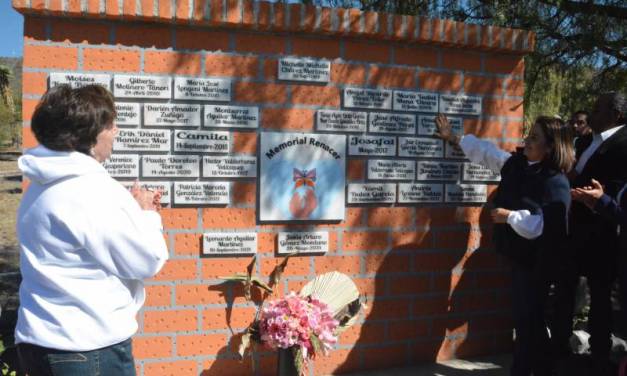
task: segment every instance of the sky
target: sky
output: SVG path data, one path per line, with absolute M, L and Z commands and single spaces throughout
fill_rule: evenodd
M 10 0 L 0 0 L 0 57 L 21 57 L 23 53 L 22 43 L 23 27 L 23 16 L 14 10 L 11 5 L 12 1 Z

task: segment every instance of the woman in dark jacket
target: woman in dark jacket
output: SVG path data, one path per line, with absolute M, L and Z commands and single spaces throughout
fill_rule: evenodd
M 512 266 L 512 293 L 514 326 L 516 335 L 511 376 L 539 376 L 550 375 L 552 371 L 549 341 L 544 315 L 544 311 L 548 290 L 560 258 L 565 250 L 567 235 L 567 215 L 570 204 L 570 193 L 569 184 L 565 174 L 571 169 L 574 159 L 572 135 L 568 127 L 558 118 L 540 116 L 525 139 L 524 150 L 511 153 L 501 150 L 489 141 L 480 140 L 472 135 L 461 136 L 452 133 L 447 118 L 440 114 L 436 118 L 437 136 L 450 143 L 459 145 L 470 160 L 501 174 L 501 180 L 494 199 L 495 208 L 490 213 L 495 224 L 494 237 L 496 250 L 510 259 Z

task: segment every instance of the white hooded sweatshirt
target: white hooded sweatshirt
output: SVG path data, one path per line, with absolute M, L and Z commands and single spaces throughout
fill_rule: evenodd
M 142 210 L 130 193 L 118 182 L 111 178 L 102 165 L 91 157 L 78 152 L 58 152 L 39 146 L 28 151 L 18 161 L 19 167 L 31 182 L 18 209 L 17 230 L 21 251 L 20 267 L 23 279 L 20 288 L 20 305 L 15 336 L 16 343 L 24 342 L 55 349 L 74 351 L 88 351 L 112 345 L 130 338 L 137 330 L 136 314 L 144 302 L 145 294 L 142 279 L 154 276 L 168 259 L 168 251 L 162 233 L 161 218 L 157 212 Z

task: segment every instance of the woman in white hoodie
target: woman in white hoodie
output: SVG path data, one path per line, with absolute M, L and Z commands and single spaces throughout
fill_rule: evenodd
M 168 251 L 163 236 L 157 196 L 152 192 L 136 187 L 130 192 L 109 176 L 101 163 L 110 156 L 117 130 L 113 97 L 105 88 L 93 85 L 75 89 L 63 85 L 51 89 L 43 96 L 33 115 L 31 127 L 40 145 L 27 151 L 17 162 L 30 183 L 18 211 L 17 230 L 21 251 L 20 267 L 23 279 L 20 288 L 20 305 L 15 335 L 21 366 L 30 376 L 47 375 L 135 375 L 130 339 L 137 329 L 136 315 L 145 299 L 142 280 L 154 276 L 168 259 Z

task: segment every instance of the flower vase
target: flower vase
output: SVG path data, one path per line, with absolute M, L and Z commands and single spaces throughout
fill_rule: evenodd
M 291 348 L 283 349 L 279 348 L 278 351 L 278 355 L 277 376 L 300 376 L 295 365 L 294 353 Z

